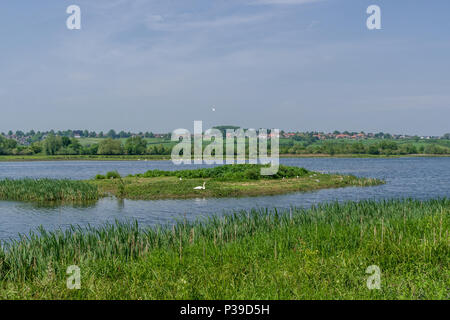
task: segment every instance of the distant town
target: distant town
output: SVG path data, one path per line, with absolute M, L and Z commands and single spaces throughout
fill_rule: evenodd
M 105 133 L 102 131 L 98 132 L 85 130 L 45 131 L 36 131 L 32 130 L 25 132 L 20 130 L 14 131 L 2 132 L 1 135 L 5 138 L 14 140 L 23 145 L 29 145 L 36 142 L 45 140 L 48 135 L 53 135 L 62 137 L 66 137 L 78 139 L 83 138 L 101 138 L 124 139 L 132 137 L 152 138 L 165 139 L 170 139 L 171 133 L 135 132 L 136 133 L 123 131 L 117 132 L 112 129 Z M 323 132 L 309 132 L 291 131 L 287 132 L 282 130 L 280 134 L 281 138 L 298 140 L 302 140 L 306 138 L 313 138 L 317 140 L 354 139 L 352 140 L 379 139 L 388 139 L 399 140 L 403 139 L 412 140 L 437 140 L 441 139 L 450 140 L 450 132 L 440 136 L 433 136 L 429 135 L 421 136 L 417 135 L 395 134 L 385 133 L 381 132 L 377 133 L 353 132 L 347 131 L 336 131 L 327 133 Z M 221 126 L 220 129 L 235 129 L 240 128 L 233 126 Z

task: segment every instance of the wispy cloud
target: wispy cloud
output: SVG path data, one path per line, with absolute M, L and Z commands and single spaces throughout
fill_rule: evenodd
M 255 0 L 250 3 L 250 4 L 255 5 L 299 5 L 303 4 L 314 3 L 323 1 L 325 0 Z
M 201 19 L 193 17 L 186 17 L 186 15 L 182 15 L 177 17 L 164 17 L 160 15 L 149 15 L 146 22 L 147 27 L 154 30 L 167 31 L 176 31 L 190 29 L 201 29 L 231 27 L 241 26 L 247 24 L 258 23 L 268 19 L 272 16 L 268 14 L 252 14 L 250 15 L 237 15 L 218 17 L 214 19 Z

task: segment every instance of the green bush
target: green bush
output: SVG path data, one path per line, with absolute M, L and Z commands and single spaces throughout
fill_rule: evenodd
M 120 174 L 116 171 L 109 171 L 111 172 L 107 172 L 106 177 L 108 179 L 119 179 L 121 178 Z
M 262 179 L 262 178 L 269 179 L 294 178 L 298 176 L 303 176 L 309 173 L 309 171 L 303 168 L 280 165 L 277 174 L 270 176 L 263 176 L 260 174 L 261 168 L 268 165 L 244 164 L 238 164 L 234 165 L 225 165 L 212 168 L 205 168 L 190 170 L 164 171 L 156 169 L 154 170 L 150 170 L 143 174 L 136 174 L 135 177 L 144 177 L 149 178 L 169 176 L 174 176 L 189 179 L 201 179 L 206 178 L 221 181 L 255 180 Z

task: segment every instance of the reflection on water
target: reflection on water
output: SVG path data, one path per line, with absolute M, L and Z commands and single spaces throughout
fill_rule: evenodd
M 53 201 L 33 202 L 29 202 L 29 205 L 36 209 L 43 209 L 66 208 L 68 207 L 85 209 L 94 207 L 97 203 L 97 200 L 90 200 L 88 201 L 67 202 L 59 201 Z
M 414 197 L 420 199 L 443 197 L 450 197 L 450 158 L 436 158 L 356 159 L 309 159 L 299 158 L 281 159 L 282 164 L 300 166 L 323 172 L 333 172 L 385 179 L 387 184 L 379 186 L 362 188 L 355 187 L 321 190 L 315 192 L 297 193 L 283 195 L 243 198 L 234 198 L 208 199 L 137 201 L 112 198 L 104 198 L 95 203 L 81 204 L 48 205 L 0 201 L 0 239 L 16 238 L 18 233 L 25 233 L 42 225 L 47 229 L 64 228 L 72 224 L 99 226 L 106 222 L 138 220 L 142 225 L 171 224 L 177 220 L 187 219 L 192 220 L 205 218 L 213 214 L 224 214 L 237 210 L 255 208 L 287 208 L 291 206 L 307 207 L 325 201 L 336 201 Z M 151 169 L 169 170 L 180 169 L 169 161 L 77 162 L 46 162 L 0 163 L 0 178 L 9 177 L 49 177 L 58 178 L 69 177 L 79 179 L 85 179 L 106 171 L 118 170 L 122 175 L 141 172 Z M 183 169 L 195 166 L 182 166 Z

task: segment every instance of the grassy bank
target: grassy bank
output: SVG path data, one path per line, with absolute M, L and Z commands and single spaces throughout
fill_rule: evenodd
M 307 210 L 295 209 L 279 212 L 263 210 L 237 213 L 231 216 L 194 223 L 182 221 L 174 226 L 141 229 L 135 224 L 116 224 L 97 229 L 82 229 L 74 227 L 66 232 L 41 232 L 8 244 L 0 252 L 0 298 L 55 299 L 331 299 L 448 299 L 450 282 L 449 253 L 450 199 L 421 202 L 411 200 L 379 202 L 365 201 L 360 203 L 324 204 Z M 66 289 L 66 267 L 77 264 L 81 269 L 81 290 Z M 368 290 L 366 267 L 376 264 L 381 270 L 381 290 Z
M 98 188 L 88 183 L 81 181 L 66 180 L 44 179 L 23 179 L 17 180 L 5 179 L 0 181 L 0 200 L 30 201 L 41 202 L 51 202 L 55 201 L 70 202 L 91 201 L 99 198 Z
M 284 166 L 280 166 L 278 173 L 272 176 L 260 176 L 260 166 L 254 165 L 229 165 L 206 169 L 168 171 L 152 170 L 145 173 L 118 179 L 101 179 L 90 182 L 99 187 L 100 192 L 104 194 L 112 194 L 118 197 L 143 200 L 162 199 L 179 199 L 211 197 L 230 197 L 251 196 L 272 195 L 303 191 L 312 191 L 327 188 L 335 188 L 351 186 L 371 186 L 380 184 L 384 182 L 376 179 L 334 174 L 323 174 L 309 171 L 303 168 Z M 206 185 L 204 190 L 194 190 L 195 187 L 204 185 Z
M 33 161 L 125 161 L 164 160 L 169 160 L 171 159 L 170 155 L 104 155 L 0 155 L 0 162 L 10 162 Z
M 164 160 L 171 160 L 171 155 L 0 155 L 0 162 L 11 162 L 34 161 L 141 161 Z M 281 154 L 279 158 L 391 158 L 414 157 L 450 157 L 450 155 L 442 154 L 421 154 L 399 155 L 381 155 L 359 154 L 332 154 L 334 155 L 326 154 Z

